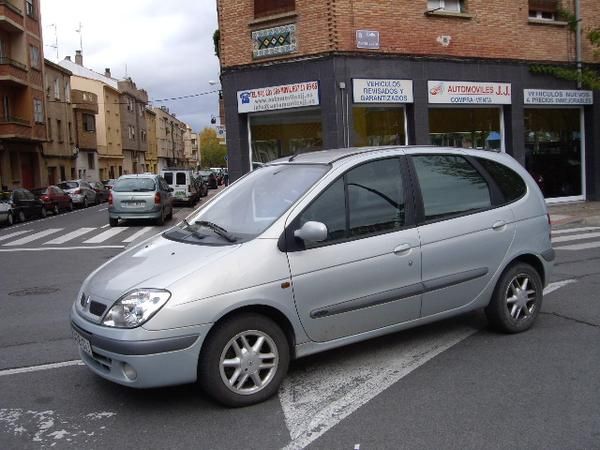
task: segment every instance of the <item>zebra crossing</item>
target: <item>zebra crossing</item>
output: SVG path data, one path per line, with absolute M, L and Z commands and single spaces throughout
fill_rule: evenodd
M 160 231 L 162 227 L 154 226 L 144 227 L 116 227 L 107 229 L 103 227 L 83 227 L 75 229 L 57 228 L 49 228 L 42 231 L 36 231 L 29 229 L 25 229 L 0 235 L 0 252 L 20 250 L 28 250 L 71 249 L 100 248 L 97 246 L 102 244 L 103 248 L 123 248 L 139 240 L 147 238 Z M 114 244 L 109 246 L 103 244 Z
M 552 242 L 554 250 L 559 251 L 576 251 L 590 249 L 600 248 L 600 227 L 582 227 L 578 228 L 572 228 L 552 231 Z

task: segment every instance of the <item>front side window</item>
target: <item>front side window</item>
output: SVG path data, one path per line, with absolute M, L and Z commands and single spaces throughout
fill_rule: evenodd
M 425 155 L 412 157 L 421 191 L 424 209 L 424 217 L 425 221 L 440 220 L 454 216 L 478 211 L 490 208 L 492 204 L 489 186 L 480 173 L 463 157 L 451 155 Z
M 309 221 L 316 221 L 326 224 L 328 231 L 328 237 L 324 242 L 316 243 L 305 243 L 306 248 L 313 247 L 353 238 L 379 234 L 400 229 L 405 225 L 405 205 L 400 162 L 399 158 L 393 158 L 368 162 L 352 169 L 325 190 L 298 218 L 298 227 Z

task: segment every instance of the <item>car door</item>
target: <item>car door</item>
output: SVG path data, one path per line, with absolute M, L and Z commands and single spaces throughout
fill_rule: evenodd
M 503 260 L 515 234 L 514 216 L 510 207 L 494 207 L 499 193 L 489 177 L 474 160 L 460 155 L 431 154 L 410 156 L 418 186 L 420 224 L 418 228 L 421 240 L 422 272 L 424 289 L 422 304 L 422 317 L 462 307 L 476 300 L 492 278 Z
M 293 241 L 288 248 L 288 257 L 297 312 L 307 333 L 312 340 L 325 341 L 361 333 L 418 318 L 421 304 L 420 244 L 417 230 L 414 224 L 411 203 L 407 202 L 409 187 L 403 159 L 396 157 L 371 161 L 352 168 L 330 185 L 288 225 L 286 233 L 288 242 Z M 327 239 L 322 242 L 301 242 L 293 238 L 293 232 L 309 220 L 326 224 L 328 230 Z

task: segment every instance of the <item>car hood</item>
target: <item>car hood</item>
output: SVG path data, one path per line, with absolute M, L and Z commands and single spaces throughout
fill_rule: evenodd
M 209 265 L 214 265 L 219 259 L 237 250 L 239 245 L 216 246 L 196 245 L 169 240 L 159 235 L 132 248 L 119 255 L 99 268 L 88 277 L 83 286 L 84 292 L 104 304 L 113 303 L 124 294 L 136 288 L 151 288 L 166 289 L 178 280 Z

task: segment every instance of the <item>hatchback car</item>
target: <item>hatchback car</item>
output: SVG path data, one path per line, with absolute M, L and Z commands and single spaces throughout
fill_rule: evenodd
M 109 194 L 108 203 L 109 226 L 117 226 L 120 219 L 126 220 L 135 219 L 146 219 L 155 220 L 158 225 L 162 225 L 166 219 L 171 219 L 173 214 L 172 193 L 173 189 L 169 187 L 164 179 L 158 175 L 146 174 L 139 175 L 124 175 L 117 180 Z
M 26 189 L 18 188 L 12 191 L 0 192 L 0 222 L 9 225 L 18 222 L 24 222 L 29 219 L 39 217 L 44 218 L 48 214 L 43 201 L 37 198 L 33 193 Z
M 199 175 L 204 181 L 207 185 L 209 189 L 218 189 L 218 182 L 216 176 L 213 171 L 204 170 L 203 171 L 199 171 Z
M 550 277 L 554 259 L 547 210 L 541 192 L 526 170 L 506 154 L 457 149 L 401 147 L 397 148 L 350 149 L 303 154 L 272 162 L 244 176 L 212 201 L 169 230 L 125 251 L 93 272 L 84 282 L 71 311 L 72 328 L 83 361 L 97 375 L 124 385 L 143 388 L 199 381 L 208 395 L 229 406 L 242 406 L 262 401 L 276 393 L 292 358 L 297 358 L 483 308 L 492 327 L 513 334 L 530 328 L 541 310 L 543 290 Z
M 82 208 L 86 208 L 91 205 L 98 204 L 96 192 L 87 181 L 81 180 L 73 180 L 59 183 L 58 187 L 68 194 L 71 198 L 74 205 Z
M 109 190 L 102 182 L 96 181 L 94 182 L 89 182 L 90 187 L 96 192 L 96 200 L 97 204 L 106 202 L 108 199 Z
M 52 185 L 45 188 L 40 188 L 32 190 L 32 193 L 42 201 L 47 211 L 51 211 L 54 215 L 58 215 L 62 211 L 72 211 L 74 208 L 71 197 L 62 190 L 56 186 Z

